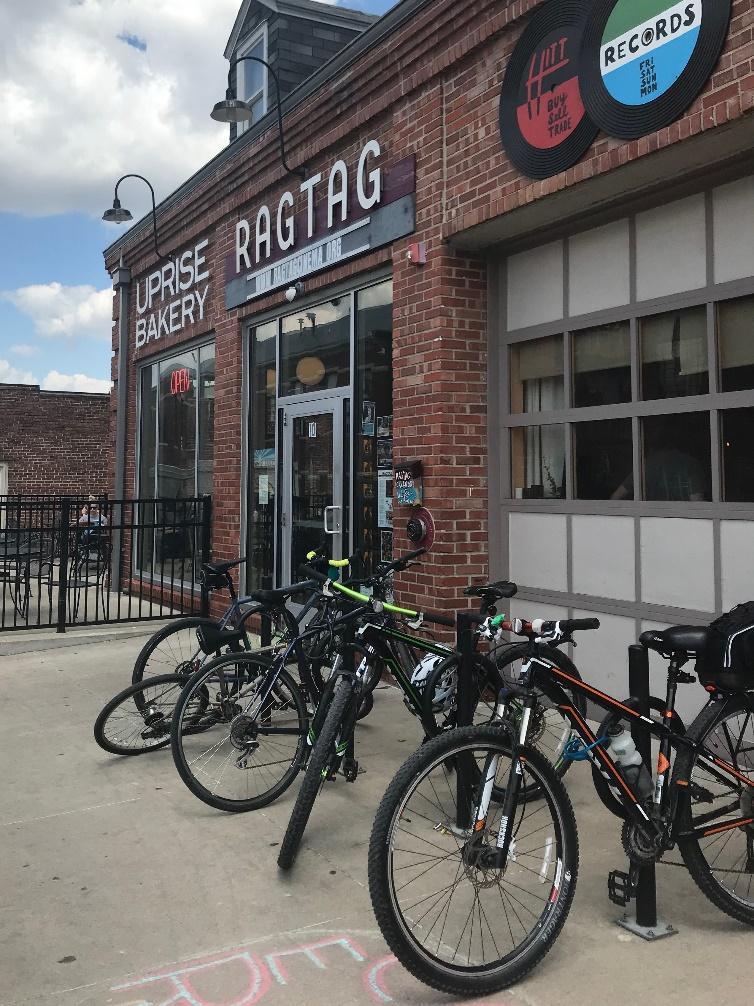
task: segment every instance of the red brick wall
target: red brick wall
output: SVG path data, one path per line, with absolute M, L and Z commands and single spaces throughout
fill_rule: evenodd
M 0 461 L 9 465 L 9 492 L 26 494 L 87 493 L 98 494 L 108 490 L 109 432 L 110 412 L 109 395 L 42 391 L 38 386 L 0 384 Z
M 338 82 L 328 84 L 285 118 L 287 160 L 325 173 L 338 156 L 353 166 L 364 140 L 378 138 L 386 167 L 415 152 L 417 172 L 417 228 L 414 236 L 306 281 L 307 294 L 391 262 L 394 276 L 394 452 L 397 460 L 420 456 L 425 462 L 425 499 L 437 522 L 437 542 L 431 561 L 403 578 L 424 603 L 453 609 L 468 578 L 487 574 L 487 289 L 485 261 L 454 252 L 447 241 L 463 230 L 638 159 L 754 111 L 754 0 L 735 0 L 730 31 L 721 61 L 703 92 L 680 121 L 652 135 L 627 143 L 600 135 L 582 162 L 544 183 L 523 178 L 508 161 L 499 136 L 498 113 L 500 89 L 510 53 L 538 0 L 437 0 L 369 52 Z M 149 347 L 152 353 L 214 329 L 217 347 L 213 548 L 216 555 L 237 554 L 241 504 L 242 330 L 254 312 L 287 307 L 281 290 L 230 313 L 224 306 L 224 259 L 234 248 L 234 227 L 240 217 L 266 202 L 272 207 L 292 180 L 281 172 L 276 130 L 272 128 L 249 149 L 242 149 L 160 218 L 161 243 L 170 250 L 182 250 L 203 237 L 210 237 L 208 261 L 212 274 L 207 323 Z M 149 236 L 125 245 L 124 258 L 137 280 L 155 266 Z M 132 488 L 136 393 L 133 362 L 129 394 L 127 487 Z M 425 240 L 429 259 L 419 268 L 406 261 L 408 242 Z M 406 508 L 395 508 L 396 551 L 405 545 Z

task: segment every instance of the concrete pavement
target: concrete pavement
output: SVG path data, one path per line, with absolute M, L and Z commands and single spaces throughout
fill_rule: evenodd
M 29 652 L 7 652 L 7 635 L 0 642 L 1 775 L 0 780 L 0 1006 L 37 1003 L 139 1006 L 246 1006 L 252 1004 L 328 1003 L 334 1006 L 393 1002 L 421 1006 L 452 1001 L 418 984 L 392 960 L 373 920 L 366 885 L 366 850 L 373 813 L 390 776 L 419 740 L 419 730 L 392 689 L 379 690 L 375 711 L 359 730 L 359 756 L 366 771 L 352 787 L 339 779 L 317 803 L 295 871 L 281 881 L 275 866 L 277 848 L 289 816 L 294 789 L 267 810 L 240 816 L 223 815 L 197 801 L 177 778 L 169 751 L 124 760 L 105 755 L 92 740 L 92 724 L 103 703 L 130 681 L 130 669 L 145 636 L 116 635 L 90 643 L 86 632 L 64 648 L 25 632 Z M 580 828 L 581 868 L 574 906 L 561 938 L 536 972 L 520 986 L 484 1001 L 501 1006 L 577 1006 L 594 1001 L 620 1006 L 641 1002 L 750 1004 L 754 933 L 722 915 L 704 899 L 683 869 L 662 867 L 658 876 L 662 912 L 682 933 L 650 946 L 614 926 L 618 910 L 606 898 L 607 871 L 624 865 L 617 824 L 595 801 L 587 769 L 575 767 L 567 777 Z

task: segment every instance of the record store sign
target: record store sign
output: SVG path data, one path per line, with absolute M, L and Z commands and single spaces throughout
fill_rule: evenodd
M 226 308 L 235 308 L 275 290 L 287 287 L 308 276 L 327 269 L 412 233 L 415 228 L 415 160 L 411 155 L 386 170 L 382 163 L 382 151 L 377 140 L 370 140 L 362 148 L 355 164 L 349 166 L 344 160 L 337 160 L 326 173 L 318 172 L 305 179 L 295 192 L 286 190 L 274 205 L 263 205 L 237 223 L 235 229 L 235 250 L 226 263 Z M 299 213 L 293 212 L 298 203 Z

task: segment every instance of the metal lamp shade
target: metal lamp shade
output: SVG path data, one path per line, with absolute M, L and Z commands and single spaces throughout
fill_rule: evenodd
M 216 121 L 226 123 L 249 121 L 252 117 L 252 111 L 250 106 L 242 100 L 227 98 L 216 103 L 211 113 L 211 118 Z

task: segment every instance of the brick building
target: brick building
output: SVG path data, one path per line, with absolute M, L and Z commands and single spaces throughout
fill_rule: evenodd
M 108 490 L 109 445 L 110 437 L 110 395 L 104 394 L 41 391 L 37 385 L 0 384 L 0 494 L 102 494 Z
M 754 545 L 754 175 L 754 0 L 642 4 L 643 24 L 628 0 L 562 3 L 558 0 L 402 0 L 286 94 L 282 102 L 288 174 L 282 166 L 274 107 L 159 206 L 160 241 L 173 255 L 157 263 L 151 248 L 151 221 L 146 218 L 105 252 L 117 288 L 115 361 L 126 490 L 147 493 L 213 491 L 213 553 L 250 555 L 244 575 L 249 587 L 291 580 L 308 545 L 327 528 L 336 553 L 364 544 L 373 561 L 408 547 L 407 521 L 416 511 L 393 497 L 392 467 L 422 461 L 423 502 L 436 526 L 431 558 L 402 577 L 400 588 L 421 606 L 452 610 L 469 579 L 509 576 L 521 584 L 513 614 L 598 613 L 605 626 L 578 651 L 603 667 L 603 682 L 621 688 L 624 646 L 648 625 L 703 619 L 750 594 L 746 554 Z M 226 53 L 232 61 L 245 51 L 244 24 L 257 32 L 272 8 L 245 2 Z M 267 32 L 261 48 L 274 61 Z

